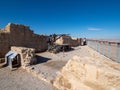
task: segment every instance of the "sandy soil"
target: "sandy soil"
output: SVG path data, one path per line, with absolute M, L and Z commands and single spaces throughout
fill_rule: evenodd
M 34 77 L 30 74 L 26 72 L 26 71 L 22 69 L 18 69 L 14 71 L 12 71 L 7 67 L 3 68 L 1 68 L 0 71 L 0 90 L 55 90 L 55 88 L 51 85 L 45 82 L 38 79 L 39 78 Z

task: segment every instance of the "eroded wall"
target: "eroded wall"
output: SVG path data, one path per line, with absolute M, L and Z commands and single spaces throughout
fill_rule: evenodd
M 35 49 L 31 48 L 22 47 L 18 47 L 12 46 L 11 49 L 11 51 L 13 51 L 17 52 L 20 56 L 20 60 L 19 61 L 21 66 L 24 68 L 30 65 L 36 64 L 37 60 L 35 57 Z
M 10 45 L 9 40 L 10 34 L 7 32 L 0 32 L 0 58 L 3 57 L 5 57 L 3 56 L 7 53 L 6 52 L 10 50 Z
M 69 36 L 63 36 L 57 40 L 56 43 L 61 44 L 68 44 L 72 47 L 78 46 L 81 45 L 81 39 L 79 38 L 72 38 Z
M 120 65 L 117 63 L 107 60 L 100 59 L 98 60 L 94 58 L 90 57 L 81 57 L 75 56 L 70 60 L 69 60 L 67 64 L 63 68 L 58 75 L 55 81 L 54 82 L 54 86 L 55 86 L 60 90 L 120 90 Z
M 11 46 L 21 46 L 26 47 L 35 48 L 36 51 L 43 51 L 47 49 L 47 43 L 46 41 L 47 37 L 43 35 L 41 35 L 33 34 L 35 33 L 31 30 L 30 29 L 28 26 L 26 26 L 19 24 L 15 24 L 9 23 L 4 29 L 0 30 L 0 57 L 4 57 L 5 54 L 9 51 Z

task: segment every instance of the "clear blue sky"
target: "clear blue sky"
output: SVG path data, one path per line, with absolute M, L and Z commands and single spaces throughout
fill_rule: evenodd
M 27 25 L 36 33 L 41 34 L 64 33 L 72 35 L 70 36 L 78 37 L 97 38 L 116 39 L 120 39 L 120 0 L 0 0 L 0 26 L 1 28 L 5 27 L 6 24 L 10 22 Z

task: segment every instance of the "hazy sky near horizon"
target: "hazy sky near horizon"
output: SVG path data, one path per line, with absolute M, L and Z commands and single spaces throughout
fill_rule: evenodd
M 108 39 L 120 39 L 120 0 L 0 0 L 0 28 L 4 28 L 6 25 L 6 24 L 10 22 L 20 24 L 28 25 L 35 33 L 42 34 L 51 34 L 55 33 L 59 34 L 64 33 L 72 35 L 70 36 L 78 37 L 97 38 Z

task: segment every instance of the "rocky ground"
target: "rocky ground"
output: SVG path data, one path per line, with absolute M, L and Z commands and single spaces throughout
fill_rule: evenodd
M 39 53 L 35 54 L 37 55 L 37 59 L 38 61 L 36 65 L 28 66 L 30 67 L 26 68 L 26 71 L 25 71 L 22 69 L 16 70 L 11 72 L 8 68 L 1 68 L 0 71 L 0 90 L 9 90 L 7 89 L 14 90 L 47 90 L 53 90 L 57 89 L 52 86 L 52 85 L 55 79 L 56 81 L 56 76 L 59 74 L 62 69 L 73 56 L 86 57 L 91 57 L 98 61 L 100 60 L 109 61 L 112 63 L 114 61 L 112 61 L 104 56 L 98 53 L 87 46 L 80 46 L 78 47 L 74 47 L 71 51 L 65 52 L 61 52 L 57 54 L 53 54 L 48 52 Z M 111 65 L 113 65 L 108 62 L 107 64 Z M 114 67 L 118 69 L 118 67 L 115 67 L 114 65 Z M 26 72 L 27 70 L 29 73 Z M 37 77 L 32 77 L 35 76 Z M 45 81 L 47 82 L 44 82 Z
M 66 52 L 62 52 L 55 54 L 48 52 L 38 53 L 37 56 L 38 63 L 35 65 L 29 67 L 35 68 L 34 69 L 33 71 L 37 72 L 39 78 L 41 75 L 41 77 L 46 79 L 48 82 L 52 83 L 55 79 L 56 76 L 63 67 L 72 57 L 76 55 L 81 56 L 91 56 L 91 54 L 89 50 L 90 48 L 86 46 L 78 46 L 80 47 L 75 47 L 70 51 Z
M 19 69 L 12 71 L 7 67 L 3 68 L 0 68 L 0 90 L 56 90 L 52 85 L 47 83 L 43 81 L 38 79 L 37 77 L 33 77 L 31 74 L 26 72 L 26 70 L 20 69 Z
M 37 77 L 44 78 L 46 82 L 46 80 L 51 83 L 57 78 L 55 78 L 60 71 L 66 64 L 72 57 L 73 59 L 73 56 L 86 57 L 92 57 L 94 58 L 106 60 L 107 58 L 107 60 L 109 59 L 104 56 L 98 53 L 87 46 L 77 46 L 79 47 L 74 47 L 71 51 L 65 52 L 61 52 L 57 54 L 50 53 L 48 52 L 38 53 L 37 56 L 38 63 L 36 65 L 30 66 L 30 68 L 34 68 L 33 72 L 34 70 L 37 74 Z
M 29 67 L 30 68 L 34 68 L 33 71 L 37 72 L 38 77 L 34 77 L 31 73 L 26 72 L 26 70 L 20 69 L 13 71 L 11 71 L 8 67 L 0 68 L 0 90 L 9 90 L 7 89 L 14 90 L 44 90 L 52 90 L 57 89 L 53 87 L 52 84 L 50 84 L 46 82 L 42 81 L 42 77 L 43 78 L 48 81 L 48 82 L 53 83 L 53 79 L 54 81 L 57 74 L 62 68 L 67 62 L 67 61 L 75 55 L 89 55 L 89 54 L 84 52 L 86 52 L 86 47 L 75 47 L 74 49 L 68 52 L 62 52 L 57 54 L 53 54 L 48 52 L 39 53 L 37 54 L 38 62 L 37 64 Z M 40 77 L 40 79 L 37 78 Z M 1 64 L 0 67 L 2 66 Z

